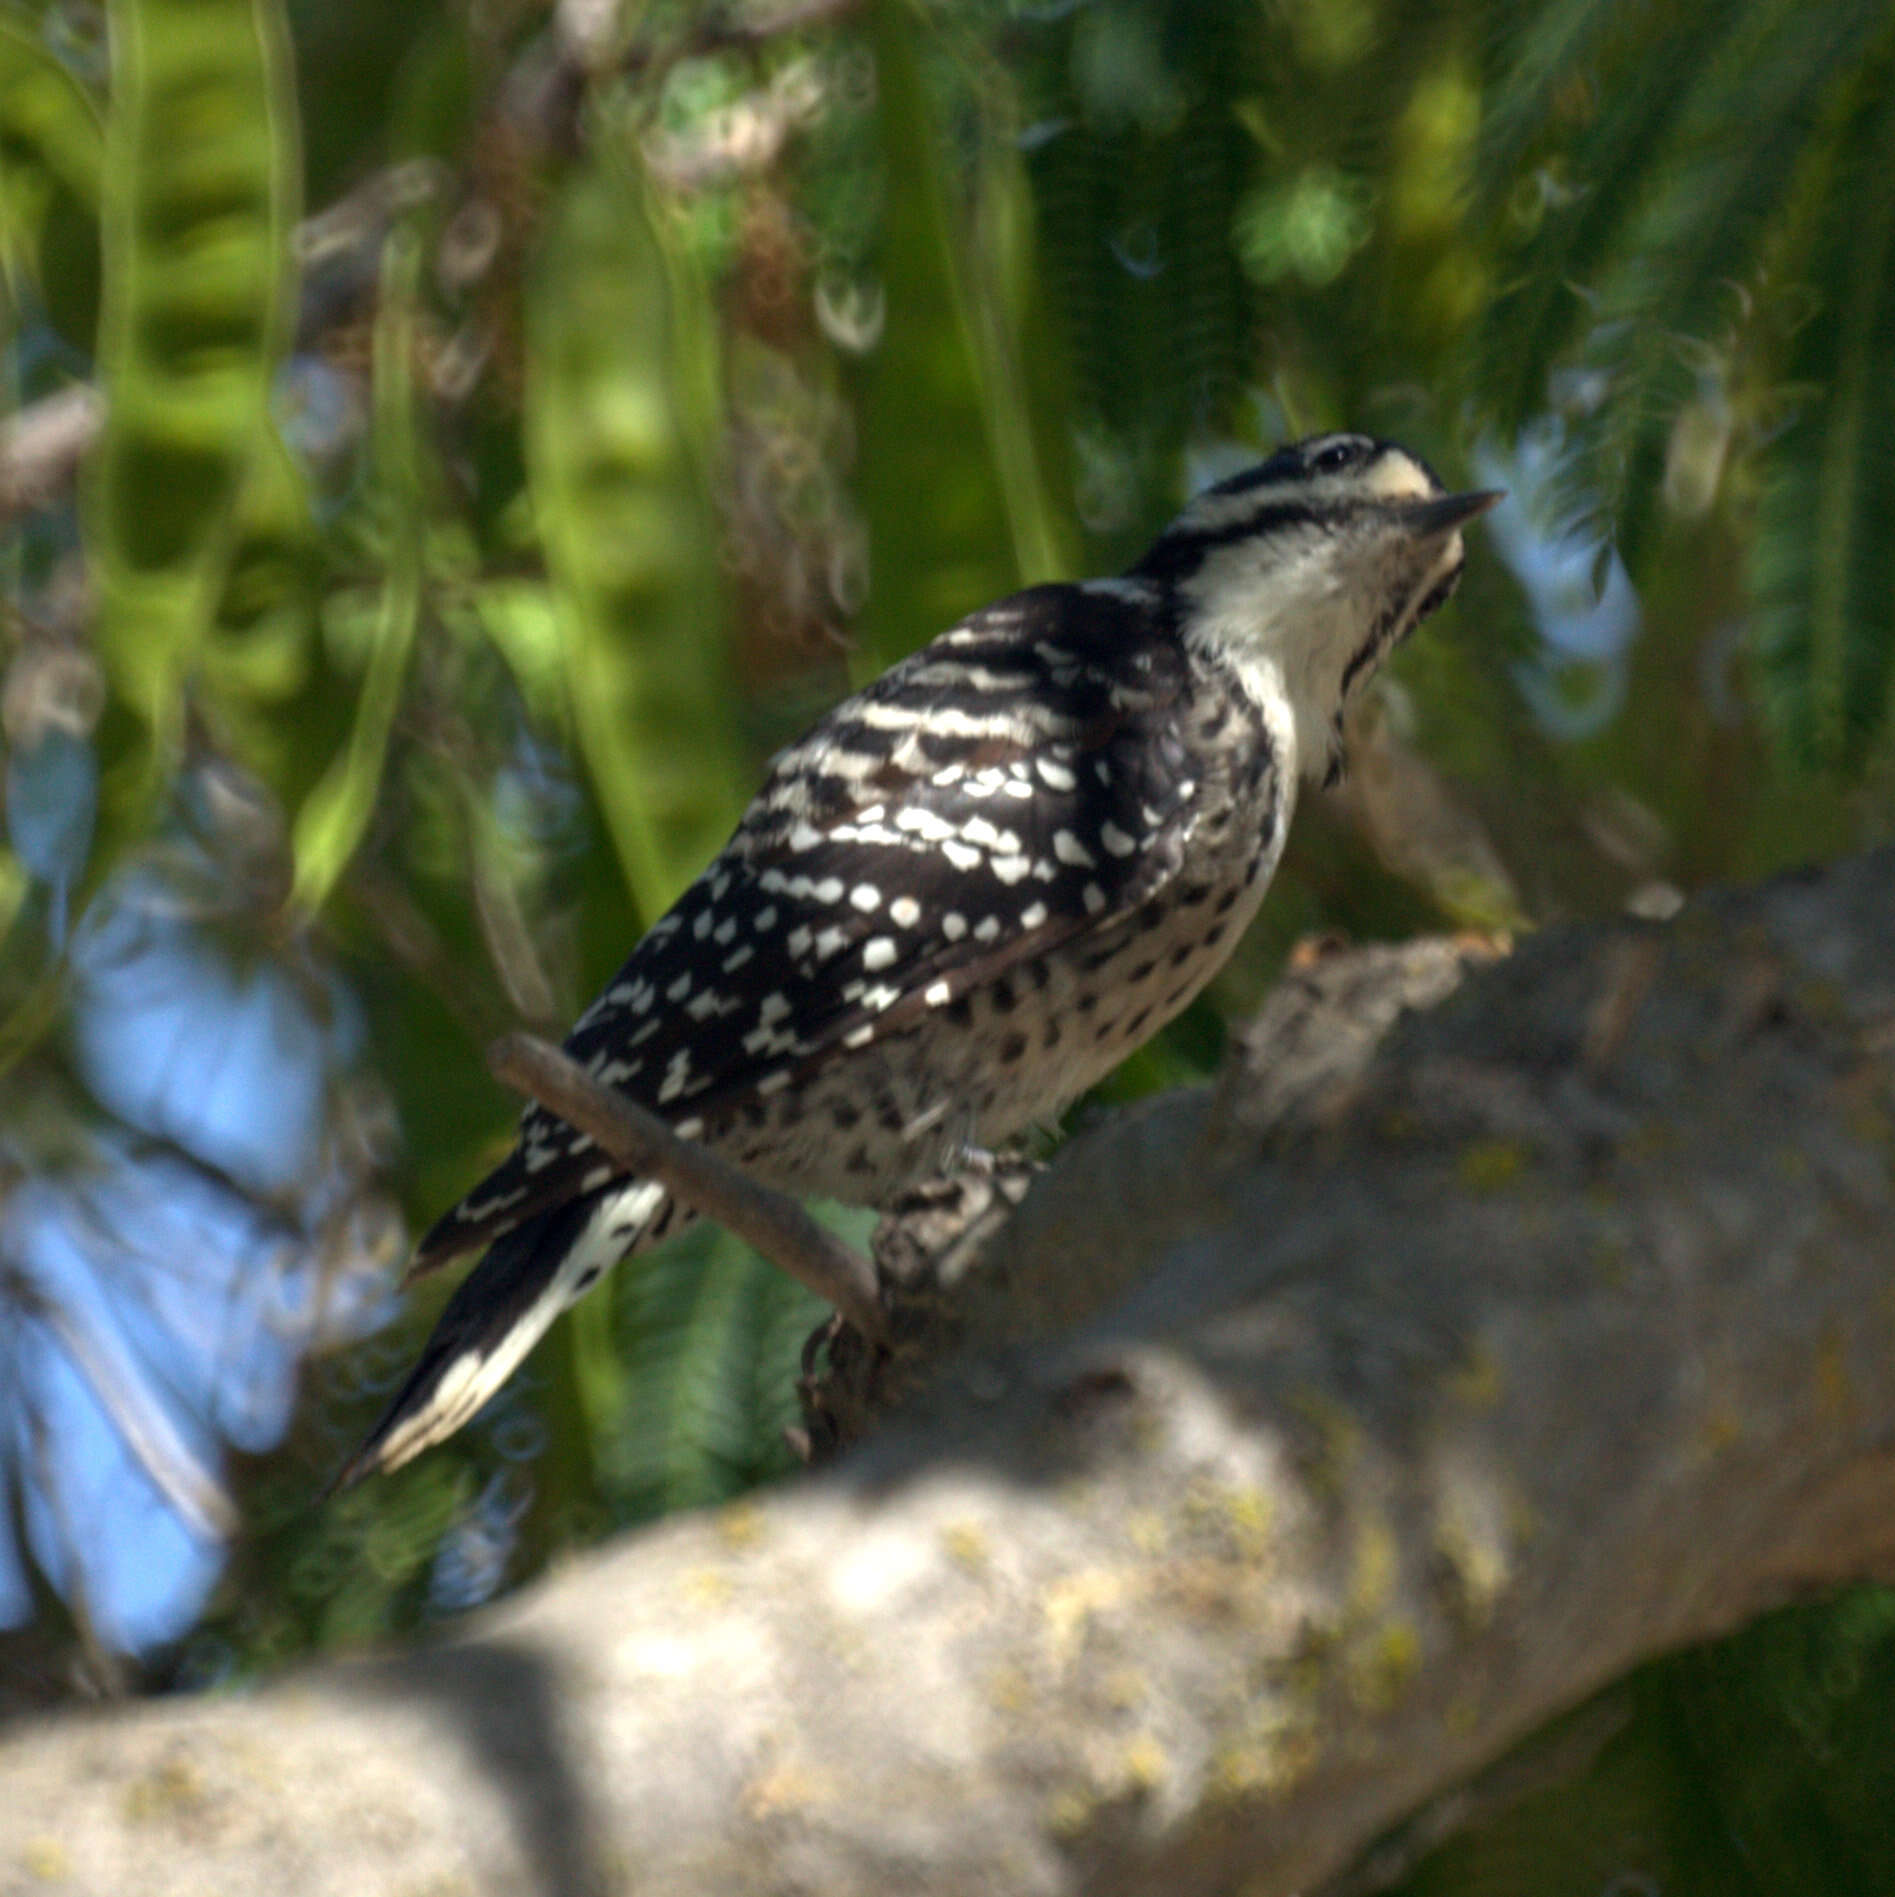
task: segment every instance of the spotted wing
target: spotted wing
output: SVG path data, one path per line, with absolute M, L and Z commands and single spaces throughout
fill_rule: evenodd
M 804 739 L 781 754 L 726 850 L 647 936 L 565 1043 L 573 1056 L 689 1133 L 941 1007 L 1075 935 L 1133 912 L 1177 876 L 1202 801 L 1182 736 L 1191 687 L 1183 652 L 1162 621 L 1158 594 L 1118 584 L 1032 589 L 974 615 L 838 707 Z M 528 1108 L 515 1152 L 422 1240 L 416 1271 L 494 1237 L 533 1213 L 606 1182 L 614 1169 L 589 1141 L 537 1106 Z

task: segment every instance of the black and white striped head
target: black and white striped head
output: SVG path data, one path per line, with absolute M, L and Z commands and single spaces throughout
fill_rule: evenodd
M 1354 434 L 1329 434 L 1282 447 L 1262 463 L 1199 493 L 1132 570 L 1132 577 L 1170 586 L 1187 641 L 1215 651 L 1239 668 L 1264 703 L 1285 706 L 1302 774 L 1330 782 L 1341 772 L 1343 710 L 1389 652 L 1452 594 L 1466 557 L 1459 529 L 1501 498 L 1492 492 L 1450 494 L 1422 459 L 1393 443 Z

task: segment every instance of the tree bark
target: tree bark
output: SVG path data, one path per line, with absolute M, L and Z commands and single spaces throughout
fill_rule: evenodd
M 830 1471 L 714 1514 L 672 1521 L 572 1564 L 440 1645 L 401 1657 L 325 1664 L 258 1692 L 67 1717 L 0 1736 L 0 1892 L 56 1871 L 66 1892 L 462 1892 L 1306 1892 L 1346 1873 L 1378 1836 L 1634 1665 L 1795 1596 L 1895 1570 L 1895 853 L 1688 905 L 1675 922 L 1552 929 L 1487 967 L 1441 944 L 1341 959 L 1293 976 L 1223 1085 L 1154 1102 L 1075 1139 L 984 1253 L 953 1321 L 961 1346 L 899 1415 Z

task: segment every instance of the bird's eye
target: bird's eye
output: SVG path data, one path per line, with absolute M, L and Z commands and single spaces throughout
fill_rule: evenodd
M 1337 473 L 1349 468 L 1359 457 L 1360 445 L 1351 441 L 1334 442 L 1317 452 L 1311 464 L 1314 471 L 1320 473 Z

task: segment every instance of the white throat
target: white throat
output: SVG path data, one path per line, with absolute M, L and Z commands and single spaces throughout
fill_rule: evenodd
M 1321 780 L 1329 770 L 1334 722 L 1342 702 L 1342 674 L 1389 600 L 1381 572 L 1366 576 L 1377 583 L 1365 586 L 1359 562 L 1337 561 L 1320 533 L 1312 531 L 1305 544 L 1287 552 L 1282 546 L 1243 541 L 1215 551 L 1185 584 L 1187 641 L 1217 655 L 1236 670 L 1253 699 L 1263 707 L 1285 759 L 1286 772 Z

